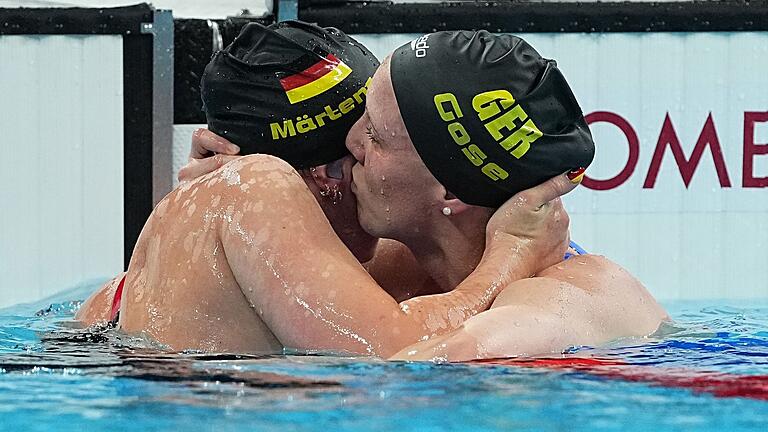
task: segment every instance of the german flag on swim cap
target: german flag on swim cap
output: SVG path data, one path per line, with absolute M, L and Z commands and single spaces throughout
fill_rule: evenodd
M 280 79 L 280 82 L 291 104 L 302 102 L 329 90 L 340 83 L 352 73 L 352 69 L 342 61 L 332 54 L 328 54 L 306 70 Z
M 264 153 L 278 156 L 297 168 L 316 166 L 341 158 L 348 153 L 345 144 L 346 134 L 357 119 L 362 115 L 369 81 L 378 66 L 378 61 L 362 44 L 335 28 L 324 28 L 298 21 L 285 21 L 266 27 L 257 23 L 246 24 L 236 39 L 223 50 L 216 53 L 207 67 L 201 81 L 201 92 L 209 129 L 240 146 L 243 154 Z
M 492 34 L 486 31 L 450 31 L 427 34 L 398 48 L 390 58 L 390 74 L 400 112 L 412 142 L 428 169 L 449 191 L 468 204 L 497 208 L 515 194 L 571 170 L 588 167 L 594 156 L 594 144 L 580 107 L 555 61 L 542 58 L 528 43 L 516 36 Z

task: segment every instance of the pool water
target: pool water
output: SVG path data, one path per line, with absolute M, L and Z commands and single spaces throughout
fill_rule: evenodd
M 0 309 L 0 430 L 114 431 L 341 430 L 415 430 L 422 431 L 473 430 L 708 431 L 763 430 L 768 422 L 768 300 L 744 302 L 727 301 L 665 303 L 675 322 L 653 338 L 621 341 L 600 349 L 581 347 L 550 359 L 469 364 L 399 363 L 366 358 L 323 355 L 261 356 L 164 352 L 150 341 L 126 337 L 106 328 L 80 329 L 70 321 L 80 302 L 68 300 L 85 298 L 98 284 L 85 284 L 39 303 Z

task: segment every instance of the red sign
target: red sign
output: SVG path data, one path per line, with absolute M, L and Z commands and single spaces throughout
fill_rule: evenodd
M 667 153 L 671 153 L 677 166 L 684 184 L 687 189 L 699 166 L 703 153 L 708 150 L 711 154 L 716 174 L 721 188 L 731 188 L 731 182 L 711 111 L 705 121 L 690 157 L 686 157 L 669 113 L 665 116 L 643 185 L 643 189 L 651 189 L 655 187 L 660 168 Z M 640 155 L 641 147 L 637 134 L 631 124 L 624 118 L 618 114 L 606 111 L 597 111 L 584 116 L 588 124 L 603 122 L 616 126 L 625 136 L 629 151 L 627 160 L 622 170 L 614 177 L 602 181 L 585 176 L 582 185 L 593 190 L 610 190 L 621 186 L 635 173 Z M 742 188 L 759 188 L 768 187 L 768 177 L 754 177 L 754 159 L 759 156 L 768 154 L 768 143 L 755 143 L 755 123 L 768 123 L 768 112 L 745 112 L 743 126 Z

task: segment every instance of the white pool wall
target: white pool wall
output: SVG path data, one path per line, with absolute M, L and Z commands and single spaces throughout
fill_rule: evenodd
M 0 142 L 0 207 L 0 307 L 39 299 L 87 280 L 115 274 L 123 268 L 123 223 L 124 219 L 123 162 L 123 52 L 121 36 L 1 36 L 0 41 Z

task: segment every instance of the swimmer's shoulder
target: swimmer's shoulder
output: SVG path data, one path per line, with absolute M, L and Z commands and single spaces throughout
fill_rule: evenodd
M 574 255 L 558 264 L 549 267 L 537 274 L 537 277 L 548 278 L 571 284 L 580 288 L 595 289 L 594 281 L 614 277 L 619 274 L 625 277 L 631 277 L 627 271 L 620 266 L 604 256 L 595 254 L 585 254 Z M 601 283 L 596 285 L 600 287 Z
M 287 174 L 298 174 L 296 170 L 287 162 L 275 156 L 264 154 L 252 154 L 250 155 L 243 156 L 230 162 L 236 165 L 242 165 L 243 168 L 247 167 L 253 171 L 269 171 L 273 170 L 286 173 Z
M 176 189 L 180 193 L 184 193 L 190 190 L 201 189 L 214 189 L 222 191 L 226 189 L 248 193 L 258 189 L 267 190 L 291 188 L 307 188 L 297 171 L 287 162 L 277 157 L 264 154 L 253 154 L 239 157 L 225 164 L 219 168 L 192 181 L 181 185 Z
M 275 186 L 275 184 L 269 185 L 269 183 L 276 183 L 285 186 L 294 186 L 299 185 L 305 188 L 305 184 L 296 169 L 287 162 L 277 157 L 264 154 L 254 154 L 241 157 L 226 164 L 216 171 L 221 179 L 231 184 L 238 182 L 238 175 L 241 184 L 246 181 L 250 184 L 257 186 L 266 183 L 267 186 Z

